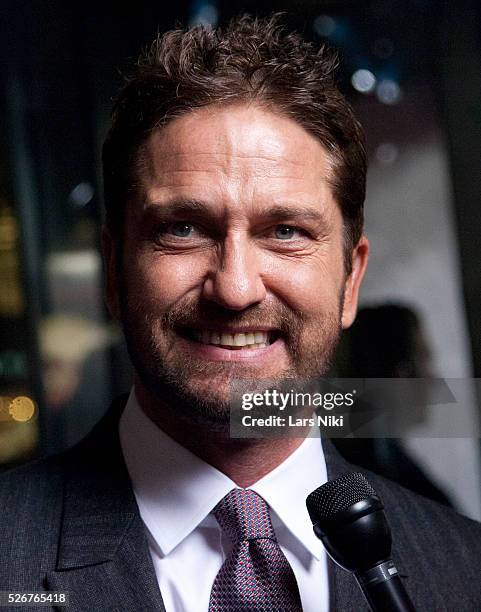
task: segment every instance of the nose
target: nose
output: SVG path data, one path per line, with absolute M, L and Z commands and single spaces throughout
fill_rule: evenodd
M 247 237 L 238 235 L 227 237 L 219 248 L 215 263 L 205 278 L 203 289 L 203 298 L 215 302 L 224 308 L 238 311 L 243 310 L 256 303 L 262 302 L 266 296 L 266 290 L 260 272 L 260 260 L 254 246 L 250 244 Z

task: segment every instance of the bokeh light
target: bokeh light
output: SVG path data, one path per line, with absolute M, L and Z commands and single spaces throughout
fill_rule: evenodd
M 402 94 L 401 89 L 399 85 L 396 81 L 392 79 L 387 78 L 379 81 L 379 82 L 376 88 L 376 94 L 379 101 L 383 103 L 388 105 L 392 105 L 396 104 L 401 100 Z
M 369 93 L 373 91 L 376 85 L 376 78 L 374 74 L 370 71 L 366 69 L 359 69 L 353 73 L 351 79 L 351 83 L 354 89 L 360 92 L 365 94 Z

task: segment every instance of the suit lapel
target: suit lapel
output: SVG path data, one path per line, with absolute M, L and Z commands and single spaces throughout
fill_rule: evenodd
M 152 610 L 165 612 L 148 547 L 144 526 L 140 517 L 121 452 L 117 429 L 118 420 L 125 403 L 123 398 L 116 402 L 88 437 L 68 453 L 64 499 L 64 510 L 56 571 L 49 573 L 46 579 L 49 589 L 69 593 L 70 606 L 76 610 Z

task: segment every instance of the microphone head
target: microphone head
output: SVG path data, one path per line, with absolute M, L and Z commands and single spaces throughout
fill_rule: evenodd
M 339 513 L 348 509 L 355 504 L 372 497 L 377 497 L 376 492 L 363 474 L 358 472 L 346 474 L 334 480 L 329 481 L 314 491 L 307 497 L 306 502 L 307 508 L 312 522 L 315 523 L 327 519 L 331 519 Z
M 311 493 L 306 499 L 306 503 L 316 536 L 321 539 L 327 551 L 334 561 L 349 571 L 361 571 L 389 559 L 391 550 L 391 536 L 380 498 L 364 475 L 360 473 L 348 473 L 334 480 L 329 481 Z

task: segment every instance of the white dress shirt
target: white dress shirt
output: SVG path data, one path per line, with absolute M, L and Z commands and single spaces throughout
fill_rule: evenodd
M 119 424 L 120 442 L 141 516 L 146 528 L 150 551 L 166 612 L 207 612 L 212 585 L 217 574 L 231 548 L 231 544 L 222 532 L 211 511 L 228 492 L 238 486 L 230 478 L 183 447 L 163 432 L 143 413 L 132 390 Z M 327 480 L 325 463 L 320 437 L 308 437 L 287 459 L 249 488 L 258 493 L 269 504 L 272 522 L 280 546 L 292 568 L 297 580 L 304 612 L 328 612 L 327 558 L 324 548 L 313 532 L 305 501 L 308 494 Z

